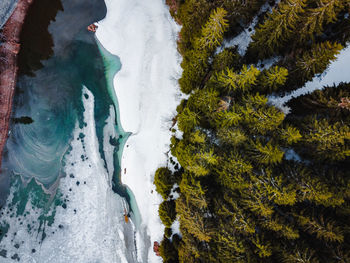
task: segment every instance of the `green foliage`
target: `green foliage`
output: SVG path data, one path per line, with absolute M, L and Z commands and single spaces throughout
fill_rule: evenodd
M 209 115 L 213 112 L 218 108 L 219 98 L 219 93 L 217 90 L 211 89 L 202 89 L 200 90 L 196 90 L 189 99 L 187 104 L 188 106 L 192 111 L 201 112 L 205 115 Z
M 166 227 L 170 228 L 172 224 L 176 218 L 175 203 L 175 201 L 171 200 L 170 201 L 164 200 L 160 205 L 158 210 L 159 216 L 162 222 Z
M 204 51 L 199 52 L 196 50 L 191 50 L 186 53 L 186 56 L 183 61 L 181 65 L 183 69 L 183 72 L 181 77 L 179 80 L 180 87 L 182 92 L 189 94 L 193 90 L 200 87 L 201 83 L 203 79 L 207 73 L 209 67 L 208 62 L 208 58 L 209 54 Z
M 304 17 L 303 22 L 303 26 L 301 30 L 302 34 L 301 33 L 302 38 L 311 37 L 315 34 L 319 35 L 323 32 L 323 28 L 325 24 L 333 23 L 337 21 L 337 17 L 339 13 L 344 7 L 344 1 L 340 0 L 320 0 L 316 2 L 317 6 L 308 10 Z
M 268 92 L 271 92 L 275 91 L 279 88 L 284 85 L 287 79 L 288 75 L 288 71 L 287 69 L 282 67 L 274 66 L 268 70 L 264 73 L 262 83 L 266 90 L 267 88 Z
M 283 252 L 283 263 L 293 263 L 297 262 L 310 263 L 320 263 L 320 262 L 317 258 L 313 249 L 307 248 L 301 249 L 298 247 L 296 247 L 289 255 L 286 249 Z
M 223 35 L 228 26 L 227 19 L 225 19 L 226 14 L 227 16 L 227 11 L 222 8 L 218 8 L 212 12 L 208 21 L 202 29 L 202 31 L 201 35 L 197 40 L 195 43 L 197 49 L 207 49 L 211 50 L 219 45 L 223 39 Z
M 162 168 L 158 168 L 155 174 L 154 183 L 156 187 L 156 191 L 165 199 L 167 199 L 174 184 L 174 180 L 173 176 L 171 172 L 168 168 L 164 167 L 160 167 Z
M 304 139 L 305 144 L 309 145 L 314 151 L 311 153 L 317 158 L 322 160 L 324 159 L 333 160 L 343 160 L 350 156 L 350 147 L 346 142 L 350 140 L 350 127 L 342 123 L 338 122 L 332 125 L 325 118 L 319 121 L 315 119 L 314 121 L 310 123 L 306 128 L 306 133 Z
M 253 41 L 251 46 L 256 49 L 260 55 L 262 57 L 273 54 L 290 38 L 297 28 L 297 23 L 301 20 L 302 14 L 305 10 L 305 0 L 287 0 L 285 1 L 281 1 L 277 9 L 274 9 L 268 16 L 264 23 L 257 28 L 255 33 L 252 37 Z
M 283 95 L 287 92 L 301 87 L 316 74 L 322 73 L 335 58 L 346 41 L 350 36 L 348 19 L 344 15 L 350 4 L 343 0 L 281 0 L 265 18 L 256 12 L 264 1 L 186 0 L 176 2 L 178 12 L 174 15 L 183 23 L 178 46 L 183 58 L 182 67 L 184 71 L 180 81 L 181 90 L 189 95 L 177 108 L 178 115 L 174 118 L 183 134 L 180 139 L 174 135 L 171 139 L 171 154 L 178 160 L 180 167 L 169 183 L 162 186 L 166 200 L 174 181 L 178 183 L 179 198 L 174 201 L 165 201 L 160 207 L 159 213 L 162 221 L 167 226 L 161 248 L 164 262 L 239 262 L 244 263 L 271 262 L 348 263 L 350 256 L 350 220 L 350 175 L 350 113 L 348 103 L 350 84 L 344 83 L 292 99 L 287 105 L 292 109 L 287 115 L 278 108 L 271 105 L 268 98 L 272 95 Z M 240 57 L 237 52 L 237 47 L 229 48 L 219 47 L 224 37 L 230 38 L 239 34 L 242 27 L 249 24 L 255 14 L 259 23 L 247 54 Z M 169 227 L 176 216 L 179 221 L 181 236 L 172 235 Z M 273 60 L 274 65 L 259 72 L 259 68 Z M 263 58 L 269 60 L 257 62 Z
M 319 44 L 313 45 L 310 51 L 304 52 L 301 57 L 297 61 L 296 66 L 305 80 L 311 80 L 314 75 L 321 73 L 326 70 L 330 62 L 336 59 L 336 55 L 339 54 L 340 50 L 344 47 L 337 43 L 332 43 L 328 41 Z
M 176 249 L 172 243 L 168 238 L 164 238 L 160 244 L 159 251 L 164 263 L 173 263 L 178 262 L 178 253 Z
M 294 127 L 288 125 L 285 129 L 281 129 L 280 132 L 280 136 L 281 140 L 285 141 L 287 145 L 290 145 L 299 142 L 302 137 L 299 131 L 299 130 Z
M 247 137 L 243 131 L 239 129 L 235 129 L 221 128 L 220 130 L 219 128 L 217 135 L 219 139 L 224 143 L 221 144 L 230 144 L 234 146 L 237 146 L 241 144 L 247 140 Z
M 237 48 L 225 48 L 225 49 L 216 55 L 215 55 L 212 66 L 214 71 L 219 72 L 227 68 L 233 68 L 233 70 L 238 70 L 240 66 L 240 57 L 237 52 Z
M 318 219 L 303 216 L 299 216 L 298 219 L 299 219 L 299 223 L 305 230 L 306 231 L 311 234 L 315 234 L 318 239 L 322 239 L 328 242 L 338 242 L 340 243 L 344 241 L 344 237 L 343 232 L 340 227 L 336 225 L 337 224 L 333 221 L 325 221 L 324 217 L 316 218 Z
M 220 72 L 217 76 L 217 81 L 221 86 L 225 88 L 229 91 L 237 91 L 235 90 L 245 91 L 249 90 L 252 86 L 256 84 L 258 75 L 261 74 L 259 70 L 253 66 L 252 65 L 249 69 L 246 65 L 244 65 L 241 70 L 239 74 L 234 72 L 228 68 Z
M 215 232 L 212 227 L 208 224 L 206 219 L 205 219 L 203 214 L 200 210 L 192 208 L 190 203 L 186 203 L 183 198 L 176 199 L 176 212 L 178 213 L 180 222 L 183 228 L 185 228 L 187 232 L 191 234 L 196 238 L 201 241 L 206 241 L 206 242 L 210 241 Z
M 256 141 L 256 142 L 251 144 L 255 147 L 251 150 L 251 155 L 256 161 L 257 162 L 262 164 L 271 165 L 276 164 L 281 162 L 284 155 L 284 152 L 277 146 L 272 144 L 271 141 L 264 145 L 260 141 Z
M 185 132 L 189 132 L 193 130 L 199 123 L 199 116 L 197 113 L 190 110 L 186 107 L 178 116 L 178 123 L 179 129 Z
M 247 126 L 253 131 L 259 134 L 264 135 L 268 133 L 276 130 L 282 123 L 285 117 L 283 112 L 272 106 L 259 106 L 252 104 L 247 104 L 243 112 L 244 116 L 244 121 Z

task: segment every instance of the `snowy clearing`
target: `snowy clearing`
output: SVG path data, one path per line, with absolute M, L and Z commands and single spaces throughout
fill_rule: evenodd
M 155 190 L 153 183 L 154 172 L 160 165 L 166 165 L 167 159 L 166 153 L 169 149 L 171 119 L 181 98 L 177 82 L 181 74 L 180 62 L 181 58 L 177 51 L 176 42 L 179 26 L 174 22 L 169 13 L 168 8 L 162 0 L 106 0 L 107 10 L 107 17 L 99 23 L 99 28 L 96 35 L 99 40 L 108 51 L 120 57 L 122 67 L 115 77 L 114 82 L 115 91 L 118 99 L 121 123 L 124 130 L 133 133 L 127 142 L 121 159 L 122 173 L 122 182 L 130 188 L 135 196 L 142 219 L 141 226 L 136 235 L 139 254 L 148 251 L 148 262 L 161 262 L 161 258 L 157 257 L 153 251 L 151 244 L 162 239 L 164 227 L 158 217 L 158 206 L 162 200 Z M 150 239 L 150 243 L 145 239 Z

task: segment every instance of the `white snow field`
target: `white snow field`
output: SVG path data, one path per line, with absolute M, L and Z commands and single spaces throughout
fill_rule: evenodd
M 342 82 L 350 82 L 350 70 L 349 66 L 350 56 L 350 45 L 341 51 L 336 60 L 331 63 L 326 71 L 320 76 L 315 76 L 312 81 L 307 82 L 304 87 L 301 88 L 294 91 L 288 95 L 281 97 L 275 97 L 271 96 L 268 101 L 282 110 L 285 114 L 289 114 L 290 108 L 284 105 L 293 98 L 309 93 L 313 92 L 314 90 L 321 89 L 326 86 L 331 86 L 334 84 L 336 85 Z
M 134 194 L 141 216 L 142 223 L 137 229 L 136 237 L 138 252 L 138 260 L 144 262 L 161 262 L 161 258 L 156 256 L 152 249 L 153 241 L 161 241 L 164 227 L 158 217 L 158 207 L 162 200 L 155 190 L 153 183 L 154 174 L 157 168 L 166 164 L 169 148 L 171 119 L 174 114 L 181 97 L 177 81 L 181 74 L 180 62 L 181 58 L 177 51 L 176 43 L 179 28 L 170 15 L 164 0 L 105 0 L 107 7 L 107 15 L 105 19 L 99 22 L 99 27 L 96 36 L 104 47 L 111 53 L 120 57 L 122 68 L 116 75 L 114 81 L 114 87 L 118 100 L 121 124 L 124 130 L 132 133 L 125 146 L 121 161 L 122 175 L 122 182 L 128 186 Z M 147 256 L 147 261 L 142 260 Z

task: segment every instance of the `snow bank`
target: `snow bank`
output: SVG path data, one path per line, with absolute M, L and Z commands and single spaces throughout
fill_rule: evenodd
M 46 238 L 42 241 L 42 235 L 37 233 L 40 227 L 39 217 L 44 213 L 39 209 L 31 206 L 30 199 L 26 206 L 24 216 L 11 216 L 17 212 L 6 206 L 1 217 L 2 224 L 6 223 L 10 225 L 9 231 L 0 244 L 0 251 L 4 249 L 7 251 L 7 259 L 0 257 L 0 262 L 15 262 L 10 258 L 17 254 L 21 261 L 26 263 L 47 262 L 64 263 L 73 262 L 77 263 L 96 262 L 106 263 L 119 262 L 136 262 L 136 252 L 134 242 L 134 233 L 135 229 L 133 225 L 124 221 L 123 210 L 125 202 L 119 195 L 115 194 L 110 186 L 110 179 L 99 153 L 94 118 L 94 98 L 91 92 L 84 88 L 83 93 L 88 96 L 83 96 L 84 109 L 84 120 L 86 126 L 80 129 L 77 123 L 74 133 L 74 138 L 71 143 L 72 150 L 65 157 L 67 177 L 61 179 L 58 191 L 62 193 L 66 207 L 57 206 L 54 222 L 51 226 L 46 223 L 40 228 L 45 230 Z M 11 190 L 12 194 L 7 202 L 10 203 L 16 190 Z M 106 156 L 114 153 L 105 152 Z
M 163 0 L 105 0 L 107 7 L 107 17 L 99 23 L 99 28 L 96 35 L 99 40 L 108 51 L 120 57 L 122 68 L 117 74 L 114 80 L 115 91 L 118 99 L 121 123 L 125 131 L 133 133 L 127 142 L 121 159 L 122 173 L 122 182 L 130 188 L 134 194 L 142 217 L 142 223 L 136 234 L 138 251 L 138 255 L 143 254 L 145 249 L 148 254 L 148 262 L 161 262 L 160 258 L 155 256 L 151 245 L 154 241 L 162 239 L 163 227 L 158 217 L 158 206 L 162 200 L 155 190 L 153 183 L 154 172 L 160 165 L 166 165 L 167 157 L 166 153 L 169 149 L 171 119 L 180 100 L 180 93 L 177 82 L 181 74 L 180 63 L 181 58 L 177 52 L 176 41 L 179 28 L 170 16 L 168 9 Z
M 336 60 L 332 62 L 326 71 L 322 76 L 318 76 L 314 77 L 312 81 L 307 82 L 304 87 L 301 88 L 294 91 L 288 95 L 281 97 L 275 97 L 271 96 L 268 101 L 282 110 L 285 114 L 289 114 L 290 108 L 284 105 L 293 98 L 309 93 L 313 92 L 314 90 L 321 89 L 326 86 L 332 86 L 333 84 L 337 85 L 341 82 L 350 82 L 350 70 L 349 66 L 350 56 L 350 46 L 341 51 Z

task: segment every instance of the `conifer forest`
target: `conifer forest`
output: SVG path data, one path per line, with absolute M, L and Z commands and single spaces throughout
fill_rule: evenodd
M 167 0 L 171 14 L 182 27 L 178 40 L 178 50 L 183 58 L 181 66 L 183 70 L 179 83 L 182 92 L 188 95 L 178 106 L 173 128 L 168 167 L 161 167 L 156 171 L 154 185 L 164 201 L 159 205 L 159 216 L 165 228 L 159 251 L 165 263 L 181 262 L 298 263 L 350 263 L 350 83 L 343 82 L 329 86 L 319 87 L 311 92 L 296 96 L 287 101 L 283 109 L 271 102 L 271 98 L 282 97 L 304 87 L 306 83 L 325 74 L 329 66 L 348 45 L 350 38 L 350 0 L 282 0 L 278 1 L 240 0 Z M 181 234 L 173 233 L 172 226 L 175 221 L 179 222 Z M 232 41 L 243 34 L 249 37 Z

